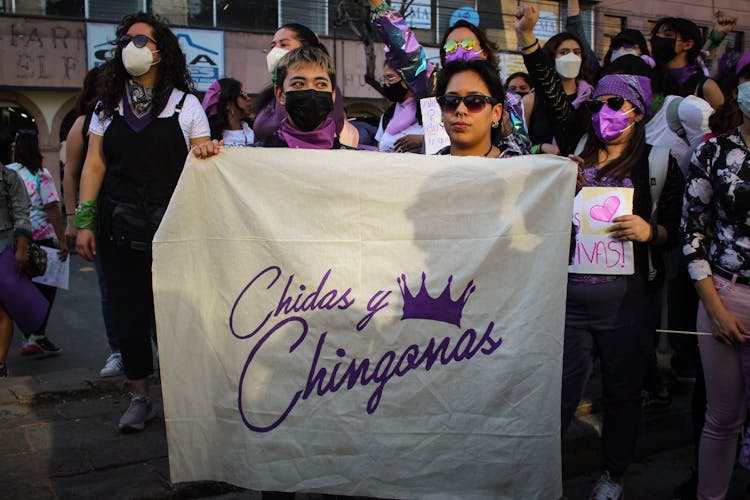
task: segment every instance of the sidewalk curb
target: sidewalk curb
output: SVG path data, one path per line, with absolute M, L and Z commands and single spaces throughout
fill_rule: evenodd
M 98 371 L 87 369 L 75 369 L 48 373 L 32 376 L 6 378 L 0 386 L 0 405 L 14 404 L 27 406 L 48 403 L 70 398 L 80 398 L 95 395 L 118 393 L 125 393 L 127 381 L 124 377 L 112 377 L 104 378 L 99 375 Z

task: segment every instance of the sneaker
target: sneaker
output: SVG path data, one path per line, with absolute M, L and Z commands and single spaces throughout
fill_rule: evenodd
M 671 408 L 672 400 L 671 396 L 668 391 L 665 389 L 659 392 L 642 391 L 642 409 L 647 412 L 655 412 L 666 411 Z
M 690 467 L 690 476 L 673 490 L 673 497 L 677 500 L 697 500 L 697 496 L 698 476 L 697 471 L 694 467 Z
M 589 500 L 622 500 L 624 497 L 624 487 L 622 483 L 614 481 L 610 476 L 609 472 L 605 471 L 602 474 L 590 495 Z
M 2 364 L 4 365 L 0 366 L 0 378 L 7 378 L 9 375 L 8 371 L 7 364 Z
M 152 402 L 150 398 L 143 396 L 133 396 L 128 408 L 119 420 L 119 429 L 124 432 L 133 431 L 138 431 L 143 430 L 147 421 L 153 419 L 155 415 Z
M 120 353 L 112 353 L 108 358 L 105 363 L 104 367 L 100 371 L 100 375 L 103 377 L 110 377 L 119 376 L 123 374 L 123 365 L 122 358 Z
M 63 351 L 45 336 L 31 335 L 21 349 L 21 355 L 33 355 L 40 354 L 55 355 L 59 354 Z

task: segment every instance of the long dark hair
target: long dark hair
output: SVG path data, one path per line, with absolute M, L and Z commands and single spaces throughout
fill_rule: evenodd
M 630 176 L 637 165 L 642 159 L 647 147 L 645 131 L 646 123 L 646 119 L 642 119 L 634 124 L 632 133 L 623 154 L 602 168 L 597 170 L 597 177 L 611 176 L 620 179 Z M 594 132 L 593 125 L 589 121 L 587 142 L 580 156 L 584 161 L 584 165 L 597 165 L 599 162 L 599 151 L 606 151 L 606 143 L 601 140 Z
M 483 30 L 468 21 L 462 19 L 459 20 L 445 32 L 444 36 L 440 44 L 440 59 L 442 67 L 446 65 L 446 55 L 444 46 L 449 36 L 455 29 L 462 28 L 468 28 L 474 35 L 487 56 L 486 62 L 490 64 L 496 71 L 499 66 L 498 46 L 487 37 Z
M 158 70 L 152 100 L 153 104 L 152 110 L 160 109 L 160 105 L 169 97 L 173 88 L 189 93 L 194 92 L 195 86 L 186 64 L 185 56 L 181 49 L 177 38 L 163 19 L 159 16 L 148 13 L 139 12 L 135 14 L 124 16 L 116 29 L 115 50 L 113 58 L 104 65 L 104 93 L 102 97 L 102 107 L 101 111 L 105 117 L 112 117 L 125 90 L 125 82 L 131 78 L 125 69 L 122 60 L 123 45 L 117 42 L 129 29 L 133 24 L 140 23 L 148 24 L 153 29 L 153 36 L 161 58 L 157 66 Z
M 224 78 L 217 81 L 221 88 L 219 95 L 219 99 L 217 107 L 218 113 L 208 118 L 211 132 L 211 138 L 221 140 L 223 131 L 228 127 L 228 119 L 227 104 L 232 104 L 239 108 L 238 100 L 242 89 L 242 84 L 238 80 L 231 78 Z
M 550 38 L 545 44 L 542 49 L 543 53 L 547 59 L 554 67 L 556 56 L 556 51 L 562 43 L 568 40 L 572 40 L 576 42 L 581 50 L 581 54 L 582 62 L 580 71 L 577 78 L 584 80 L 589 83 L 592 83 L 592 75 L 590 75 L 587 63 L 586 53 L 583 49 L 583 45 L 578 37 L 572 34 L 565 32 L 561 32 Z
M 304 25 L 297 23 L 287 23 L 276 30 L 287 29 L 294 33 L 294 38 L 304 47 L 315 47 L 320 49 L 328 55 L 329 55 L 327 48 L 320 41 L 320 40 L 313 30 Z M 272 84 L 262 90 L 255 100 L 253 108 L 255 115 L 259 112 L 275 99 L 274 89 L 274 85 Z
M 675 34 L 679 34 L 683 41 L 693 40 L 695 45 L 688 51 L 687 56 L 688 61 L 691 65 L 700 54 L 703 46 L 703 38 L 699 27 L 693 22 L 687 19 L 672 17 L 668 17 L 659 19 L 654 26 L 650 34 L 651 38 L 657 35 L 660 29 L 664 26 L 672 30 Z
M 490 92 L 491 96 L 496 99 L 498 104 L 504 104 L 505 98 L 505 91 L 501 80 L 498 74 L 486 61 L 480 60 L 474 61 L 459 61 L 447 64 L 438 74 L 436 89 L 436 96 L 440 96 L 444 95 L 450 80 L 456 75 L 468 71 L 476 73 L 484 82 Z M 491 138 L 492 144 L 497 144 L 501 134 L 501 127 L 491 128 Z
M 13 144 L 14 157 L 14 161 L 22 165 L 34 174 L 42 169 L 42 155 L 40 150 L 37 131 L 32 130 L 18 130 Z
M 74 110 L 77 116 L 86 115 L 90 115 L 94 110 L 95 105 L 103 93 L 102 70 L 103 66 L 97 66 L 88 71 L 84 79 L 82 88 L 76 99 L 74 106 Z

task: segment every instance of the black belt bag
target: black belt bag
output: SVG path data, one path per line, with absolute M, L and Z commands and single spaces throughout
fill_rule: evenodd
M 113 242 L 118 246 L 138 251 L 149 251 L 155 233 L 159 226 L 167 207 L 163 205 L 133 204 L 113 201 L 112 222 L 111 233 Z

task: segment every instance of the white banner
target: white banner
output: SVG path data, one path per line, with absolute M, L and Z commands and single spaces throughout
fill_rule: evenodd
M 178 39 L 192 77 L 195 82 L 197 90 L 206 91 L 212 82 L 225 76 L 224 41 L 224 31 L 205 30 L 171 27 L 171 29 Z M 115 38 L 116 24 L 100 23 L 86 23 L 87 68 L 91 69 L 102 64 L 110 58 L 114 47 L 111 43 Z
M 154 291 L 172 481 L 220 480 L 252 489 L 314 492 L 394 498 L 486 498 L 547 499 L 561 497 L 559 410 L 567 266 L 576 164 L 558 157 L 537 155 L 508 160 L 363 152 L 225 147 L 218 157 L 203 162 L 190 157 L 154 242 Z

